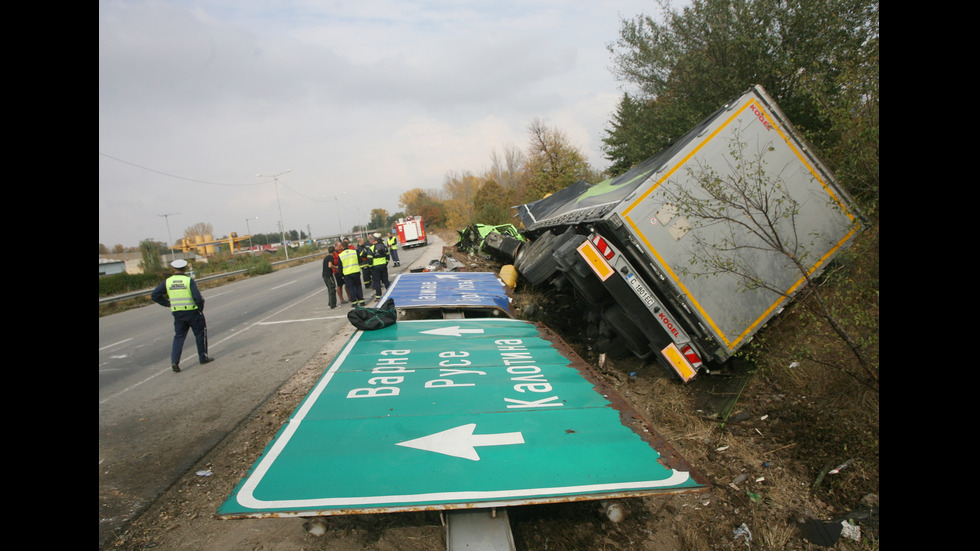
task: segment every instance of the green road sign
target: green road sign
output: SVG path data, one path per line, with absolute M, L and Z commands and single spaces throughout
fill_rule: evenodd
M 356 332 L 235 491 L 218 510 L 218 517 L 309 516 L 403 510 L 448 509 L 706 490 L 706 486 L 681 458 L 615 396 L 599 387 L 587 366 L 546 329 L 524 321 L 508 319 L 408 320 L 378 331 Z

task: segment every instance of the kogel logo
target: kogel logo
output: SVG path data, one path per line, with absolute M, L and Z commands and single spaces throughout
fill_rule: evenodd
M 673 336 L 680 337 L 678 329 L 674 325 L 674 323 L 661 312 L 657 316 L 666 328 Z
M 769 121 L 765 118 L 765 114 L 761 109 L 757 107 L 755 103 L 752 103 L 749 108 L 757 117 L 761 121 L 763 125 L 767 130 L 771 130 L 772 126 Z

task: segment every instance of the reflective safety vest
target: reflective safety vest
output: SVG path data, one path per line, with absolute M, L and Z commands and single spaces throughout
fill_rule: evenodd
M 348 248 L 339 254 L 340 261 L 342 266 L 344 276 L 359 273 L 359 264 L 356 250 Z
M 388 238 L 388 245 L 389 249 L 397 249 L 398 247 L 398 240 L 396 236 L 392 236 Z
M 166 280 L 166 286 L 172 311 L 179 311 L 194 310 L 198 308 L 193 298 L 191 291 L 191 278 L 185 275 L 173 275 Z
M 370 250 L 373 256 L 373 266 L 385 265 L 388 263 L 387 252 L 386 250 L 384 254 L 379 255 L 377 250 L 375 247 L 378 245 L 371 245 Z

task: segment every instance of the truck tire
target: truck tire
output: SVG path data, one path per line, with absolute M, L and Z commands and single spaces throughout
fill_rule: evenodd
M 515 262 L 515 269 L 535 287 L 547 281 L 558 271 L 558 265 L 553 255 L 554 251 L 565 242 L 577 235 L 573 228 L 568 228 L 564 233 L 557 235 L 551 232 L 546 233 L 531 243 Z
M 653 353 L 648 339 L 622 307 L 615 303 L 607 306 L 602 310 L 601 317 L 616 333 L 615 341 L 619 346 L 618 351 L 627 350 L 640 359 L 645 359 Z

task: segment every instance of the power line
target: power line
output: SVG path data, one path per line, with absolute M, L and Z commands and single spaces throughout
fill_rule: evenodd
M 134 163 L 100 152 L 99 153 L 100 155 L 118 162 L 151 172 L 169 177 L 186 181 L 211 185 L 228 186 L 236 187 L 241 186 L 250 186 L 263 184 L 268 182 L 259 182 L 236 184 L 220 183 L 201 180 L 179 176 L 150 168 Z
M 233 184 L 213 182 L 201 180 L 179 176 L 154 169 L 124 160 L 102 152 L 99 152 L 100 155 L 118 162 L 161 175 L 186 181 L 211 185 L 228 186 L 234 187 L 243 186 L 251 186 L 269 183 L 269 181 L 258 182 L 238 184 Z M 328 202 L 327 200 L 311 197 L 299 192 L 284 184 L 283 185 L 284 188 L 305 199 L 316 202 Z

